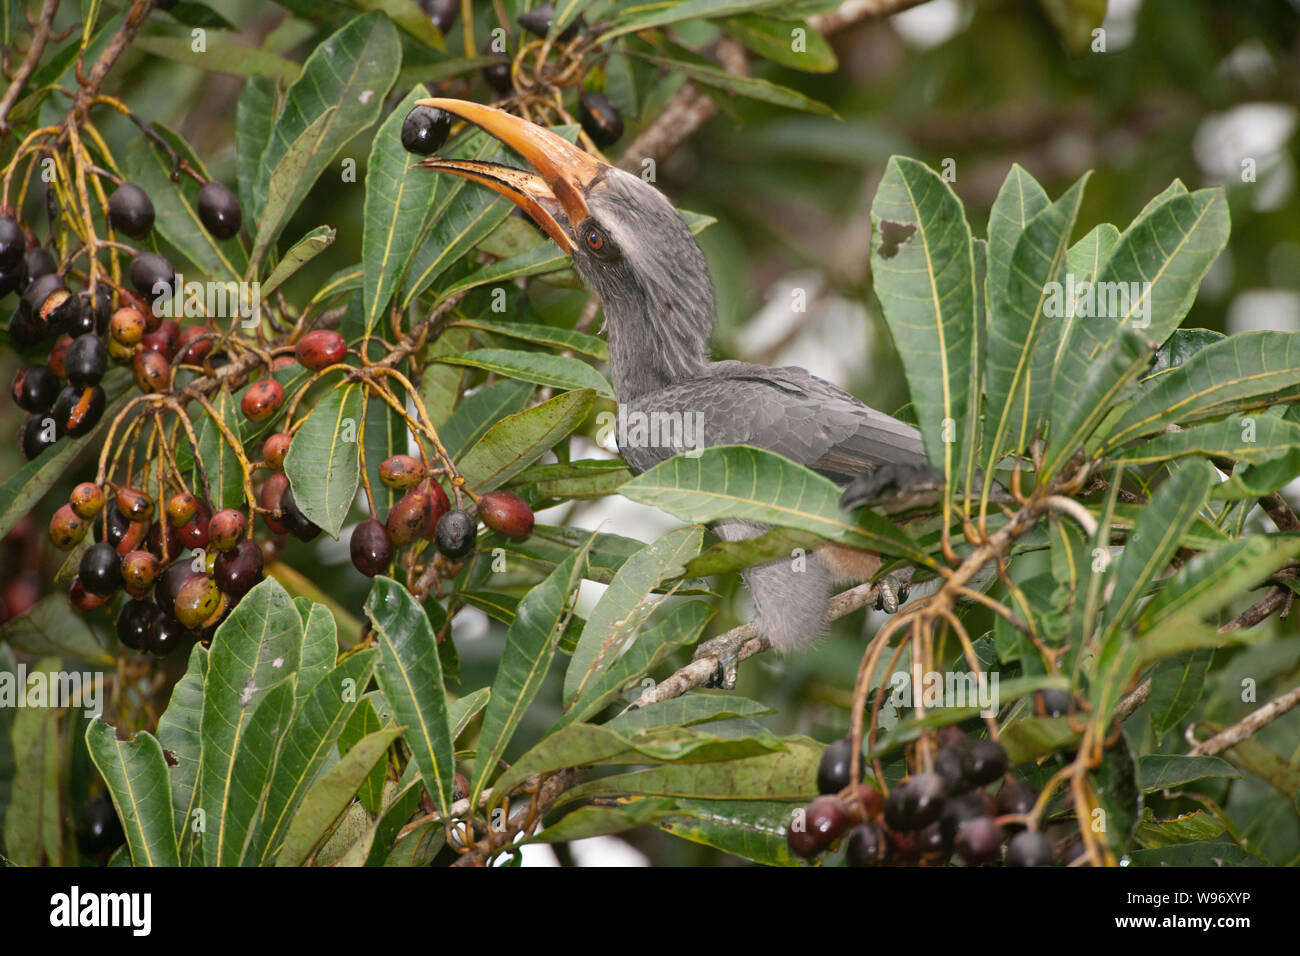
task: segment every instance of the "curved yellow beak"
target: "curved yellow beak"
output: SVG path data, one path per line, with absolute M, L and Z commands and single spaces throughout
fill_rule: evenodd
M 517 152 L 535 169 L 534 173 L 497 163 L 432 157 L 419 162 L 420 167 L 448 173 L 482 184 L 507 197 L 525 211 L 567 253 L 571 254 L 575 246 L 576 232 L 589 213 L 585 197 L 588 191 L 608 170 L 608 166 L 549 130 L 496 108 L 457 99 L 433 97 L 417 100 L 417 105 L 441 109 L 476 125 Z

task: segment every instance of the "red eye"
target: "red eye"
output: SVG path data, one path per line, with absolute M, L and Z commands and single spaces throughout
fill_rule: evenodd
M 585 241 L 589 248 L 594 252 L 600 251 L 604 245 L 605 240 L 602 232 L 597 229 L 593 228 L 586 231 Z

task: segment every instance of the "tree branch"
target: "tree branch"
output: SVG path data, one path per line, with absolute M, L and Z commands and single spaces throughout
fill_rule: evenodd
M 1206 740 L 1194 744 L 1189 751 L 1189 755 L 1216 755 L 1234 746 L 1253 734 L 1264 726 L 1282 716 L 1300 704 L 1300 687 L 1296 687 L 1253 712 L 1245 718 Z
M 22 93 L 27 81 L 35 70 L 42 56 L 52 29 L 53 20 L 58 10 L 59 0 L 44 0 L 42 7 L 27 54 L 0 102 L 0 132 L 8 131 L 8 115 Z
M 644 693 L 621 712 L 625 713 L 656 702 L 680 696 L 693 688 L 704 684 L 716 673 L 720 659 L 718 655 L 706 655 L 695 659 Z M 828 621 L 836 620 L 873 602 L 879 594 L 878 585 L 865 583 L 835 595 L 830 601 Z M 737 659 L 744 660 L 771 648 L 767 639 L 759 635 L 756 621 L 751 621 L 730 630 L 717 638 L 748 639 L 739 648 Z

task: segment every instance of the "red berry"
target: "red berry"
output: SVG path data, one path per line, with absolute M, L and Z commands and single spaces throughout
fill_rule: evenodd
M 262 422 L 273 416 L 281 407 L 284 401 L 284 389 L 274 378 L 263 378 L 251 384 L 245 392 L 241 402 L 241 408 L 245 416 L 253 422 Z
M 363 574 L 373 577 L 384 572 L 392 561 L 394 554 L 394 545 L 385 527 L 377 519 L 371 518 L 358 524 L 354 529 L 350 541 L 350 551 L 353 564 Z
M 217 552 L 228 552 L 237 546 L 247 527 L 245 515 L 240 511 L 233 509 L 226 509 L 216 513 L 208 524 L 208 541 Z
M 486 527 L 511 538 L 523 538 L 528 536 L 533 529 L 535 518 L 531 508 L 519 495 L 509 491 L 498 490 L 484 494 L 478 501 L 478 513 Z
M 299 363 L 310 370 L 317 371 L 342 361 L 347 351 L 346 341 L 339 333 L 332 330 L 316 330 L 306 334 L 296 345 L 295 354 Z
M 425 468 L 420 460 L 410 455 L 398 454 L 385 459 L 379 466 L 379 477 L 386 486 L 397 490 L 406 491 L 420 482 L 425 477 Z
M 286 433 L 275 433 L 267 438 L 263 447 L 263 460 L 267 467 L 274 471 L 278 472 L 283 470 L 283 463 L 290 446 L 291 436 Z

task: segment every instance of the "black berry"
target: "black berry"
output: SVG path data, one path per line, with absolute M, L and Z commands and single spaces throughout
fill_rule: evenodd
M 139 186 L 129 183 L 121 183 L 109 197 L 109 219 L 114 228 L 131 238 L 140 239 L 146 237 L 153 225 L 155 217 L 154 207 L 147 193 Z
M 7 216 L 0 216 L 0 271 L 8 273 L 21 265 L 26 248 L 26 237 L 25 230 L 13 217 Z
M 261 580 L 264 566 L 264 555 L 259 545 L 251 539 L 243 538 L 234 548 L 219 554 L 214 562 L 214 578 L 218 587 L 232 598 L 240 598 Z
M 457 509 L 450 511 L 439 520 L 435 528 L 435 543 L 438 550 L 446 557 L 455 560 L 466 556 L 472 551 L 476 542 L 476 520 L 466 511 Z
M 624 130 L 624 122 L 620 111 L 613 101 L 603 94 L 592 91 L 583 91 L 579 98 L 579 120 L 584 131 L 596 145 L 603 148 L 612 145 L 622 137 Z
M 1007 866 L 1018 867 L 1027 867 L 1050 866 L 1052 862 L 1052 844 L 1044 835 L 1036 831 L 1024 830 L 1013 837 L 1008 845 L 1005 862 Z
M 115 548 L 107 542 L 100 542 L 91 546 L 84 552 L 79 567 L 79 578 L 85 591 L 98 596 L 108 596 L 121 589 L 123 581 L 120 570 L 120 558 Z
M 852 741 L 850 736 L 835 741 L 828 745 L 819 764 L 817 776 L 818 793 L 827 794 L 839 793 L 850 784 L 852 749 Z
M 401 129 L 401 141 L 404 148 L 409 152 L 421 155 L 431 155 L 441 148 L 446 141 L 451 127 L 451 116 L 445 110 L 417 105 L 411 109 L 403 122 Z
M 116 618 L 116 631 L 118 639 L 123 645 L 133 650 L 142 651 L 147 649 L 156 622 L 164 617 L 163 612 L 154 604 L 148 601 L 132 599 L 123 604 Z
M 65 356 L 65 366 L 67 377 L 73 385 L 83 388 L 98 384 L 107 370 L 109 358 L 107 349 L 102 340 L 92 332 L 80 335 L 74 339 Z
M 141 252 L 134 257 L 129 272 L 130 281 L 137 292 L 151 302 L 160 297 L 171 294 L 172 288 L 175 278 L 175 270 L 171 263 L 163 256 L 149 252 Z
M 384 572 L 392 561 L 394 554 L 394 545 L 383 524 L 372 518 L 358 524 L 351 535 L 350 544 L 351 559 L 354 565 L 362 574 L 373 577 Z
M 200 220 L 209 233 L 219 239 L 229 239 L 238 234 L 242 224 L 242 210 L 238 199 L 234 192 L 220 182 L 210 181 L 200 189 L 197 200 L 197 209 Z
M 988 740 L 973 741 L 969 747 L 962 755 L 964 776 L 969 785 L 979 787 L 991 782 L 1004 774 L 1007 770 L 1008 760 L 1006 752 L 996 741 Z
M 60 391 L 60 381 L 46 365 L 34 365 L 19 370 L 15 377 L 12 388 L 14 400 L 23 410 L 31 412 L 44 412 L 51 408 Z

